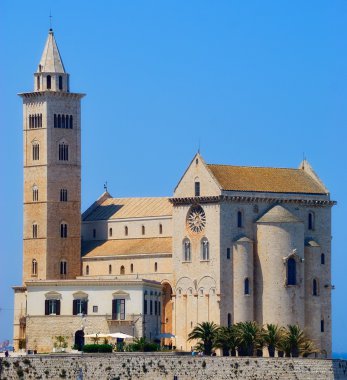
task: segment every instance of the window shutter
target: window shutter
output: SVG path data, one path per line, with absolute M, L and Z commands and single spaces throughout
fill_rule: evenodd
M 61 301 L 60 300 L 56 300 L 56 315 L 60 315 L 60 303 Z
M 45 315 L 49 315 L 49 300 L 45 300 Z
M 125 320 L 125 300 L 123 299 L 119 301 L 121 302 L 120 318 L 121 320 Z
M 73 315 L 77 315 L 77 300 L 73 300 Z
M 116 319 L 116 299 L 113 299 L 112 302 L 112 320 Z

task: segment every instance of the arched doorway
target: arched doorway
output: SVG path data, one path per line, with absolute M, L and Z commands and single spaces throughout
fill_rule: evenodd
M 84 344 L 84 331 L 82 330 L 77 330 L 75 334 L 75 348 L 81 351 Z
M 172 288 L 170 284 L 168 283 L 163 283 L 162 300 L 162 311 L 161 332 L 164 333 L 173 333 L 172 328 L 173 330 L 172 321 Z M 165 339 L 164 345 L 169 345 L 171 342 L 172 344 L 171 339 Z

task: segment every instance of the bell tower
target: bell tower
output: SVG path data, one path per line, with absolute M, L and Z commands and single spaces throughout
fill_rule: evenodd
M 24 220 L 23 243 L 23 282 L 35 279 L 72 279 L 80 274 L 81 232 L 81 129 L 80 101 L 84 94 L 71 93 L 69 87 L 69 75 L 66 71 L 58 49 L 52 28 L 50 29 L 40 62 L 34 77 L 34 91 L 26 93 L 19 94 L 23 100 L 23 132 L 24 154 Z

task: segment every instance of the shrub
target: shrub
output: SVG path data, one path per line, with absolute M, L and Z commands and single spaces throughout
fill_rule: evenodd
M 5 368 L 9 368 L 10 367 L 10 363 L 8 361 L 4 360 L 3 361 L 2 363 Z
M 106 344 L 96 345 L 98 344 L 87 344 L 89 345 L 84 345 L 82 349 L 84 351 L 82 352 L 91 353 L 111 353 L 112 351 L 112 345 Z

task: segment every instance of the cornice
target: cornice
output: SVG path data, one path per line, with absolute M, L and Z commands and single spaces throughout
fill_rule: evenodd
M 79 99 L 80 99 L 87 95 L 83 93 L 59 92 L 60 91 L 58 91 L 36 91 L 32 92 L 20 93 L 17 95 L 23 98 L 41 98 L 56 97 L 65 98 L 67 97 Z
M 139 279 L 123 279 L 125 280 L 117 279 L 112 280 L 110 279 L 104 279 L 100 277 L 100 278 L 83 279 L 81 278 L 70 280 L 53 280 L 25 281 L 26 288 L 35 287 L 44 287 L 48 289 L 51 285 L 52 287 L 61 286 L 98 286 L 115 286 L 132 285 L 136 284 L 141 285 L 147 285 L 162 286 L 159 282 L 153 280 Z
M 289 204 L 300 204 L 305 206 L 316 207 L 334 206 L 338 202 L 329 200 L 305 199 L 284 198 L 266 197 L 242 196 L 234 196 L 221 195 L 217 196 L 197 197 L 173 198 L 169 198 L 169 201 L 175 206 L 185 205 L 200 204 L 213 204 L 225 202 L 240 203 L 261 203 L 282 204 L 282 203 Z

